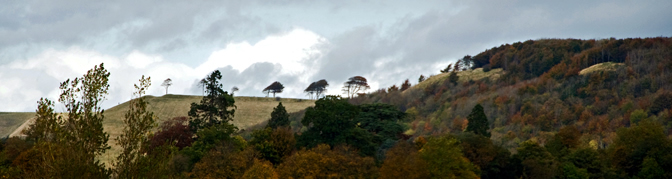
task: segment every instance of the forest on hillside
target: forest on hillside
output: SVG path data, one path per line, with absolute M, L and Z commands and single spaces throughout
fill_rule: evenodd
M 42 99 L 38 102 L 36 120 L 25 133 L 27 137 L 3 139 L 0 155 L 0 178 L 672 178 L 672 103 L 672 39 L 659 37 L 642 39 L 602 39 L 598 40 L 554 39 L 529 40 L 492 48 L 473 56 L 466 56 L 440 71 L 448 77 L 436 83 L 426 83 L 441 75 L 420 76 L 417 86 L 406 80 L 400 85 L 365 93 L 367 80 L 360 76 L 352 77 L 343 87 L 348 97 L 320 96 L 327 83 L 318 81 L 307 87 L 306 92 L 318 99 L 314 106 L 297 113 L 287 113 L 281 102 L 269 116 L 269 122 L 242 131 L 231 123 L 236 112 L 235 100 L 232 94 L 222 89 L 222 75 L 216 70 L 202 80 L 205 96 L 199 103 L 192 103 L 188 116 L 177 116 L 160 124 L 142 96 L 152 80 L 143 76 L 135 86 L 136 91 L 124 119 L 123 134 L 112 140 L 103 129 L 104 111 L 98 104 L 107 95 L 109 74 L 102 64 L 93 68 L 82 77 L 62 82 L 59 102 L 64 103 L 67 112 L 63 115 L 55 114 L 53 101 Z M 122 151 L 109 166 L 99 160 L 110 147 L 108 141 L 121 146 Z M 464 72 L 477 69 L 485 72 L 501 69 L 501 76 L 465 80 Z M 282 84 L 272 85 L 265 92 L 275 94 Z M 596 65 L 605 63 L 616 64 L 597 70 Z M 594 70 L 580 72 L 589 67 Z

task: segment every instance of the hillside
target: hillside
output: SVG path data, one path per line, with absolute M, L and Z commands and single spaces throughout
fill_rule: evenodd
M 431 135 L 447 133 L 460 133 L 467 125 L 466 118 L 476 104 L 482 104 L 489 121 L 493 142 L 514 151 L 524 141 L 533 140 L 543 144 L 547 141 L 564 126 L 576 126 L 582 134 L 581 139 L 582 145 L 596 144 L 600 148 L 605 148 L 614 142 L 617 129 L 635 126 L 642 120 L 654 120 L 662 125 L 668 137 L 672 130 L 672 112 L 669 107 L 672 103 L 665 97 L 672 93 L 672 38 L 648 38 L 646 39 L 605 39 L 597 40 L 553 39 L 531 40 L 501 45 L 461 60 L 471 60 L 472 70 L 458 72 L 459 83 L 455 85 L 447 82 L 448 73 L 436 75 L 402 92 L 380 90 L 351 100 L 354 104 L 383 103 L 392 104 L 407 112 L 411 118 L 406 124 L 410 129 L 405 133 L 417 136 Z M 489 72 L 483 73 L 481 68 L 492 68 Z
M 20 126 L 29 119 L 35 116 L 35 113 L 31 112 L 0 112 L 0 137 L 4 137 L 8 136 Z

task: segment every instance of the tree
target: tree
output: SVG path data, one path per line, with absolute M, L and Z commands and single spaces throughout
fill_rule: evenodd
M 357 154 L 357 152 L 347 147 L 339 146 L 335 147 L 332 151 L 330 146 L 325 144 L 321 144 L 309 150 L 304 149 L 286 158 L 286 160 L 277 167 L 277 171 L 281 178 L 377 178 L 378 172 L 373 158 L 369 157 L 362 157 Z
M 650 112 L 654 115 L 658 115 L 659 112 L 672 108 L 672 92 L 667 92 L 662 94 L 661 94 L 654 100 L 653 104 L 650 109 Z
M 445 73 L 453 71 L 452 70 L 452 65 L 454 64 L 449 64 L 447 67 L 442 70 L 440 70 L 441 73 Z
M 236 106 L 234 105 L 235 101 L 233 96 L 222 90 L 222 85 L 218 82 L 222 77 L 219 70 L 214 70 L 207 78 L 203 80 L 206 91 L 206 96 L 201 100 L 200 104 L 192 103 L 188 114 L 190 118 L 189 125 L 192 132 L 196 133 L 198 130 L 210 127 L 215 125 L 222 124 L 235 128 L 236 127 L 229 123 L 233 118 Z
M 351 98 L 360 91 L 365 91 L 369 89 L 370 89 L 370 87 L 367 82 L 367 79 L 361 76 L 356 76 L 349 78 L 349 80 L 348 81 L 344 83 L 344 88 L 343 86 L 342 90 L 349 98 Z
M 484 136 L 489 138 L 492 135 L 488 132 L 489 128 L 489 125 L 487 117 L 484 112 L 483 107 L 479 104 L 477 104 L 472 110 L 468 117 L 467 116 L 468 122 L 468 124 L 466 130 L 468 132 L 472 132 L 476 134 Z
M 273 129 L 280 127 L 288 127 L 290 123 L 289 119 L 289 115 L 284 107 L 281 102 L 280 102 L 277 107 L 275 107 L 271 114 L 271 118 L 266 126 Z
M 294 150 L 295 145 L 296 147 L 296 142 L 294 134 L 290 129 L 285 127 L 275 129 L 267 128 L 253 131 L 252 135 L 252 139 L 249 144 L 257 151 L 259 152 L 260 157 L 271 162 L 276 165 L 281 163 L 283 158 L 290 155 Z
M 284 87 L 280 82 L 276 81 L 274 82 L 263 90 L 262 92 L 267 93 L 267 97 L 269 93 L 273 93 L 273 97 L 275 97 L 275 94 L 278 93 L 282 93 Z
M 36 144 L 33 151 L 41 155 L 25 155 L 29 160 L 34 161 L 34 169 L 24 171 L 27 176 L 43 178 L 105 178 L 110 175 L 109 170 L 99 161 L 99 157 L 110 147 L 107 143 L 109 139 L 109 134 L 103 130 L 104 111 L 99 104 L 104 100 L 109 88 L 108 80 L 110 75 L 102 63 L 89 70 L 82 78 L 68 79 L 60 84 L 61 94 L 58 101 L 65 104 L 66 115 L 58 116 L 53 112 L 53 102 L 43 98 L 38 102 L 37 119 L 25 132 L 30 140 L 34 140 Z
M 157 165 L 150 165 L 147 156 L 143 154 L 142 148 L 148 146 L 149 142 L 148 138 L 151 131 L 155 124 L 155 120 L 156 116 L 151 112 L 147 110 L 148 104 L 142 96 L 151 84 L 151 79 L 143 77 L 138 81 L 141 83 L 134 85 L 136 90 L 133 94 L 135 98 L 130 101 L 129 108 L 125 115 L 123 122 L 125 125 L 122 131 L 122 134 L 116 138 L 117 144 L 122 148 L 122 152 L 119 155 L 114 163 L 116 176 L 122 178 L 141 178 L 150 177 L 146 175 Z
M 315 99 L 319 98 L 327 91 L 326 87 L 329 85 L 326 80 L 323 79 L 316 82 L 311 83 L 304 91 L 304 92 L 308 93 L 309 96 L 315 95 Z
M 323 79 L 316 82 L 316 86 L 315 91 L 316 99 L 319 98 L 324 95 L 325 92 L 326 94 L 327 89 L 326 89 L 329 85 L 327 81 L 324 79 Z
M 408 79 L 407 78 L 403 84 L 402 84 L 400 89 L 401 91 L 405 91 L 405 90 L 410 88 L 411 86 L 411 85 Z
M 473 62 L 472 57 L 469 55 L 467 55 L 463 57 L 462 60 L 463 63 L 466 69 L 471 69 Z
M 420 75 L 419 80 L 418 78 L 418 83 L 420 83 L 426 80 L 426 77 L 424 75 Z
M 244 179 L 258 179 L 262 178 L 267 179 L 278 179 L 279 177 L 272 164 L 268 161 L 254 160 L 254 164 L 246 171 L 245 172 L 242 177 Z
M 164 87 L 165 87 L 166 91 L 166 94 L 168 94 L 168 88 L 173 84 L 171 79 L 169 78 L 168 78 L 160 85 Z
M 522 142 L 517 149 L 518 153 L 513 156 L 516 163 L 520 164 L 519 168 L 517 171 L 519 176 L 523 175 L 523 178 L 553 178 L 556 173 L 557 165 L 558 165 L 553 156 L 536 142 L 528 140 L 529 141 Z
M 182 149 L 191 145 L 193 141 L 192 137 L 194 134 L 190 129 L 188 125 L 188 117 L 175 117 L 165 121 L 159 126 L 159 130 L 152 137 L 150 141 L 150 146 L 148 151 L 152 152 L 154 148 L 166 145 L 171 145 L 177 147 L 178 149 Z
M 235 92 L 239 91 L 239 88 L 237 86 L 233 86 L 231 90 L 231 95 L 233 96 Z
M 417 151 L 413 146 L 406 142 L 402 141 L 386 152 L 385 159 L 380 169 L 380 174 L 382 179 L 395 179 L 402 178 L 415 179 L 419 179 L 430 178 L 429 173 L 428 166 L 427 162 L 421 159 Z
M 420 151 L 420 157 L 427 162 L 429 173 L 432 178 L 479 178 L 476 174 L 477 169 L 467 158 L 463 157 L 459 144 L 459 141 L 455 138 L 451 136 L 442 136 L 440 137 L 434 137 L 430 138 Z
M 454 85 L 456 85 L 459 79 L 459 75 L 458 77 L 457 72 L 453 71 L 449 73 L 449 77 L 448 78 L 449 82 L 453 84 Z
M 327 96 L 316 101 L 314 107 L 308 107 L 304 116 L 301 122 L 304 126 L 312 126 L 305 132 L 300 135 L 298 140 L 299 146 L 304 146 L 310 148 L 314 147 L 321 143 L 325 143 L 334 146 L 345 143 L 352 129 L 356 127 L 355 119 L 359 112 L 359 108 L 351 104 L 345 99 L 338 96 Z

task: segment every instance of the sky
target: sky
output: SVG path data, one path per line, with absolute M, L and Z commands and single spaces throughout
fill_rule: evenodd
M 334 1 L 308 0 L 187 1 L 181 0 L 147 1 L 130 0 L 108 1 L 61 0 L 48 1 L 26 0 L 1 0 L 0 5 L 0 112 L 35 112 L 39 98 L 46 98 L 56 101 L 61 92 L 58 88 L 60 82 L 82 76 L 88 70 L 101 63 L 111 72 L 109 93 L 101 107 L 107 108 L 132 99 L 133 87 L 143 75 L 152 77 L 152 84 L 147 95 L 161 96 L 166 93 L 161 84 L 167 78 L 173 79 L 173 85 L 167 89 L 169 94 L 199 95 L 203 93 L 196 83 L 213 71 L 220 70 L 224 89 L 239 88 L 236 96 L 265 96 L 262 90 L 276 80 L 286 87 L 278 96 L 288 98 L 308 98 L 303 90 L 312 82 L 324 79 L 330 83 L 327 94 L 340 96 L 343 83 L 352 76 L 362 76 L 368 79 L 372 91 L 400 84 L 407 79 L 415 85 L 419 76 L 436 74 L 447 65 L 466 55 L 473 55 L 499 45 L 532 39 L 553 38 L 576 38 L 581 39 L 667 37 L 672 36 L 672 0 L 633 1 L 629 0 L 590 1 L 482 0 L 459 1 L 439 0 L 414 1 L 402 0 L 350 0 Z M 56 104 L 56 110 L 63 110 L 63 104 Z

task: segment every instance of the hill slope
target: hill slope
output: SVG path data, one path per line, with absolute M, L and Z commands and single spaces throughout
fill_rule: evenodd
M 9 135 L 25 122 L 29 119 L 35 116 L 35 112 L 0 112 L 0 137 L 5 137 Z

